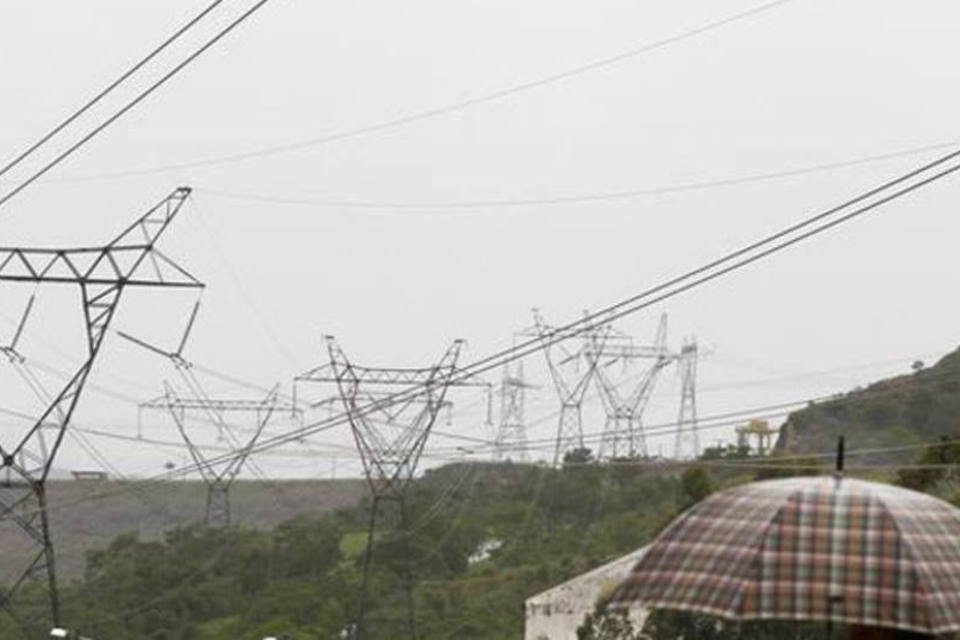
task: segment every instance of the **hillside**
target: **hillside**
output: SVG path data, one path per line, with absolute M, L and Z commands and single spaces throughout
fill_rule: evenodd
M 935 365 L 907 374 L 883 380 L 838 396 L 832 400 L 811 405 L 790 415 L 776 445 L 777 453 L 810 454 L 832 450 L 838 435 L 845 435 L 849 449 L 880 448 L 932 441 L 943 435 L 960 434 L 960 348 L 941 358 Z M 878 452 L 858 459 L 873 462 L 908 461 L 918 455 L 918 451 L 903 452 Z
M 371 638 L 404 637 L 402 574 L 409 563 L 416 575 L 417 618 L 421 639 L 480 638 L 491 640 L 522 637 L 524 598 L 644 544 L 690 499 L 676 476 L 653 468 L 592 465 L 559 470 L 536 466 L 492 463 L 453 465 L 429 471 L 412 485 L 406 507 L 413 535 L 407 538 L 393 528 L 397 514 L 386 513 L 381 521 L 372 568 L 368 619 Z M 259 640 L 265 636 L 285 634 L 295 640 L 319 640 L 338 636 L 355 615 L 368 512 L 365 504 L 293 518 L 268 530 L 233 527 L 228 529 L 180 528 L 151 541 L 134 535 L 101 538 L 82 578 L 63 588 L 64 617 L 90 637 L 131 640 L 149 637 L 182 640 Z M 36 590 L 24 593 L 17 608 L 40 631 L 46 611 L 43 592 Z M 120 517 L 93 507 L 69 524 L 75 540 L 84 539 L 78 532 L 100 519 Z M 168 504 L 201 502 L 195 486 L 179 494 L 157 496 Z M 0 614 L 0 637 L 21 637 L 18 628 Z M 137 530 L 138 521 L 125 514 L 113 531 Z M 145 518 L 161 517 L 131 502 L 127 507 Z M 257 504 L 271 504 L 270 493 L 257 487 Z M 151 530 L 156 520 L 138 522 L 141 531 Z M 80 503 L 63 512 L 77 515 Z M 336 493 L 347 502 L 356 495 Z M 305 492 L 320 493 L 306 484 Z
M 65 580 L 79 578 L 83 572 L 86 551 L 107 546 L 118 535 L 135 532 L 143 540 L 158 540 L 164 531 L 203 520 L 206 490 L 202 482 L 188 481 L 130 485 L 115 481 L 75 481 L 60 480 L 49 482 L 47 489 L 59 574 Z M 238 481 L 231 491 L 232 515 L 237 524 L 250 528 L 267 529 L 302 514 L 318 514 L 358 504 L 367 493 L 366 483 L 356 480 L 319 480 L 315 481 Z M 0 529 L 0 582 L 8 582 L 11 567 L 1 559 L 21 557 L 28 548 L 21 533 L 8 525 Z

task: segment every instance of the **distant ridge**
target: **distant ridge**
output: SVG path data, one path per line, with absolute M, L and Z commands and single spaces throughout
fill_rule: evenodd
M 960 348 L 948 354 L 931 367 L 921 367 L 918 362 L 913 373 L 888 378 L 838 396 L 835 400 L 817 403 L 790 415 L 781 432 L 775 447 L 776 453 L 813 454 L 832 450 L 838 435 L 845 435 L 848 449 L 883 448 L 933 441 L 944 435 L 960 437 Z M 905 452 L 879 452 L 856 458 L 861 462 L 912 461 L 921 451 L 910 450 Z

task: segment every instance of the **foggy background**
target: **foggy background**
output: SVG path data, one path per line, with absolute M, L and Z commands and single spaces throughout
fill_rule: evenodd
M 180 184 L 196 190 L 159 247 L 209 285 L 185 357 L 264 390 L 327 360 L 321 335 L 333 333 L 357 364 L 427 366 L 457 337 L 468 340 L 462 364 L 509 345 L 539 307 L 551 323 L 565 323 L 845 199 L 933 157 L 958 137 L 951 123 L 960 103 L 953 75 L 960 48 L 955 33 L 960 7 L 946 0 L 916 2 L 791 0 L 729 24 L 585 72 L 434 116 L 334 139 L 328 137 L 490 94 L 668 39 L 759 5 L 745 2 L 382 2 L 274 2 L 104 134 L 0 210 L 0 244 L 48 246 L 102 244 Z M 702 345 L 698 405 L 701 416 L 837 392 L 936 358 L 957 346 L 955 181 L 949 180 L 885 207 L 880 213 L 618 323 L 618 328 L 649 341 L 661 312 L 670 313 L 670 347 L 695 334 Z M 20 151 L 200 9 L 204 2 L 87 2 L 4 3 L 0 31 L 0 149 L 5 160 Z M 110 335 L 76 414 L 76 425 L 136 437 L 137 402 L 157 395 L 175 375 L 169 363 Z M 20 347 L 54 389 L 83 356 L 80 309 L 75 288 L 44 286 Z M 112 326 L 172 348 L 196 298 L 189 292 L 130 290 Z M 261 467 L 275 476 L 330 476 L 359 474 L 346 427 L 256 458 Z M 183 449 L 100 437 L 92 441 L 125 474 L 150 475 L 186 461 Z M 529 438 L 548 438 L 555 433 L 556 398 L 541 357 L 527 361 Z M 95 112 L 103 117 L 238 12 L 228 8 Z M 456 391 L 457 411 L 437 429 L 488 438 L 479 391 Z M 664 373 L 645 421 L 654 424 L 675 420 L 680 389 L 672 369 Z M 0 286 L 0 335 L 10 336 L 32 286 Z M 26 412 L 41 409 L 2 371 L 0 405 Z M 144 437 L 176 442 L 174 424 L 160 412 L 142 423 Z M 254 398 L 261 392 L 214 376 L 203 378 L 214 395 Z M 70 440 L 56 463 L 61 470 L 99 466 Z M 425 464 L 439 464 L 460 441 L 434 437 Z M 593 391 L 584 430 L 600 432 L 604 421 Z M 729 429 L 702 434 L 704 444 L 734 437 Z M 270 432 L 296 428 L 288 416 L 277 415 Z M 25 423 L 2 416 L 4 434 Z M 650 445 L 672 452 L 672 435 Z M 582 201 L 523 204 L 517 201 L 571 199 Z M 751 180 L 816 167 L 823 170 Z

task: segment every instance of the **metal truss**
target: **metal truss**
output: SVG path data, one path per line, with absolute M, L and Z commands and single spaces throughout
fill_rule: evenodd
M 526 389 L 536 388 L 525 381 L 523 369 L 523 361 L 517 364 L 516 370 L 512 372 L 509 364 L 505 364 L 499 390 L 500 402 L 500 420 L 495 442 L 495 456 L 498 461 L 510 460 L 523 461 L 527 460 L 527 444 L 525 414 L 525 403 Z
M 200 288 L 203 284 L 157 249 L 156 243 L 180 210 L 191 191 L 186 187 L 176 189 L 106 245 L 64 248 L 0 247 L 0 281 L 38 284 L 71 284 L 79 287 L 86 335 L 85 358 L 77 370 L 47 405 L 44 411 L 22 438 L 11 443 L 0 443 L 0 468 L 3 478 L 0 488 L 0 523 L 12 523 L 33 546 L 20 577 L 0 596 L 0 605 L 12 612 L 13 599 L 24 584 L 34 582 L 44 584 L 49 594 L 53 626 L 62 626 L 55 560 L 47 508 L 46 482 L 105 336 L 124 291 L 129 287 L 169 287 Z M 21 321 L 11 347 L 2 350 L 12 362 L 23 361 L 14 347 L 24 327 Z M 51 432 L 51 440 L 47 443 L 45 431 Z
M 207 488 L 207 497 L 204 522 L 207 526 L 225 527 L 231 524 L 229 490 L 234 480 L 248 460 L 250 453 L 275 411 L 288 410 L 296 414 L 298 410 L 295 404 L 281 401 L 278 393 L 279 385 L 275 386 L 263 400 L 211 398 L 194 372 L 194 365 L 182 355 L 193 328 L 199 309 L 199 299 L 194 306 L 176 350 L 168 351 L 126 333 L 118 332 L 125 339 L 171 361 L 184 384 L 191 393 L 191 397 L 180 397 L 169 383 L 165 383 L 163 395 L 143 402 L 138 407 L 138 432 L 144 410 L 165 410 L 170 413 Z M 234 455 L 224 462 L 211 463 L 189 436 L 186 422 L 189 413 L 201 413 L 217 430 L 219 440 L 229 442 L 234 448 Z M 225 413 L 254 413 L 257 420 L 251 436 L 243 442 L 235 435 L 234 430 L 224 417 Z
M 223 432 L 230 432 L 218 408 L 224 401 L 220 400 L 209 403 L 202 399 L 182 400 L 169 384 L 165 382 L 165 394 L 166 406 L 207 488 L 207 496 L 205 514 L 205 525 L 216 527 L 228 527 L 231 522 L 229 491 L 232 484 L 248 459 L 253 448 L 276 409 L 278 390 L 277 386 L 259 403 L 244 401 L 243 408 L 234 408 L 239 411 L 253 411 L 256 415 L 256 425 L 252 436 L 224 463 L 211 463 L 190 436 L 187 426 L 187 414 L 191 411 L 200 411 L 215 418 Z
M 698 369 L 699 351 L 696 339 L 689 339 L 683 344 L 678 361 L 681 380 L 681 400 L 678 415 L 674 457 L 681 460 L 685 457 L 698 458 L 701 452 L 698 427 L 696 397 L 696 385 Z
M 637 345 L 627 336 L 607 328 L 605 338 L 602 342 L 594 334 L 587 346 L 587 357 L 595 366 L 596 374 L 595 379 L 607 417 L 599 453 L 599 458 L 638 457 L 648 457 L 648 449 L 642 419 L 660 372 L 666 367 L 676 361 L 678 356 L 667 349 L 667 317 L 664 313 L 660 319 L 653 343 L 649 345 Z M 635 386 L 626 395 L 610 372 L 610 368 L 620 363 L 625 370 L 647 361 L 653 361 L 643 372 Z
M 545 344 L 543 350 L 550 374 L 560 401 L 560 410 L 554 455 L 554 466 L 561 464 L 565 455 L 571 451 L 584 450 L 582 415 L 582 405 L 589 386 L 596 373 L 597 361 L 586 357 L 587 352 L 604 344 L 608 333 L 602 325 L 594 325 L 570 331 L 562 332 L 546 324 L 539 310 L 533 309 L 534 327 L 526 330 L 521 335 L 537 335 Z M 579 346 L 574 350 L 569 349 L 564 343 L 574 339 Z M 552 344 L 548 343 L 547 339 L 556 341 Z
M 336 384 L 359 453 L 372 496 L 372 502 L 354 638 L 365 638 L 368 581 L 378 520 L 387 502 L 395 503 L 399 520 L 397 527 L 405 537 L 407 530 L 405 492 L 415 473 L 426 442 L 440 411 L 445 406 L 447 390 L 452 386 L 490 386 L 486 382 L 472 377 L 453 381 L 463 341 L 457 339 L 433 366 L 422 368 L 386 368 L 359 366 L 351 363 L 332 335 L 325 337 L 330 364 L 318 367 L 295 378 L 295 387 L 298 382 L 331 383 Z M 407 556 L 403 577 L 409 638 L 417 637 L 414 606 L 412 569 Z

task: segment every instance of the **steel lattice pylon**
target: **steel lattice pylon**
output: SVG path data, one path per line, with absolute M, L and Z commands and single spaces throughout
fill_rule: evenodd
M 495 442 L 495 458 L 500 461 L 511 459 L 522 461 L 527 459 L 527 443 L 525 417 L 525 402 L 526 390 L 533 387 L 525 381 L 522 361 L 517 364 L 516 370 L 512 372 L 509 364 L 505 364 L 499 390 L 500 400 L 500 423 Z
M 387 501 L 397 505 L 399 519 L 398 528 L 405 536 L 407 531 L 405 492 L 416 471 L 418 463 L 432 428 L 441 410 L 446 404 L 446 395 L 450 386 L 490 386 L 484 382 L 467 377 L 455 379 L 456 365 L 463 344 L 463 340 L 456 340 L 435 365 L 423 368 L 383 368 L 352 365 L 332 335 L 325 337 L 330 364 L 314 369 L 297 377 L 294 381 L 335 383 L 353 434 L 372 496 L 372 501 L 356 625 L 353 637 L 360 639 L 366 637 L 366 611 L 369 574 L 378 520 Z M 411 639 L 417 636 L 414 606 L 412 569 L 407 555 L 403 581 L 406 600 L 408 634 Z
M 84 361 L 48 405 L 40 417 L 18 442 L 0 444 L 0 465 L 4 475 L 0 491 L 0 523 L 13 523 L 34 547 L 19 578 L 0 597 L 0 604 L 12 614 L 12 600 L 27 582 L 43 582 L 49 593 L 52 623 L 58 627 L 62 626 L 55 560 L 47 508 L 46 482 L 79 399 L 122 295 L 127 287 L 203 287 L 199 281 L 156 249 L 156 243 L 180 210 L 190 192 L 190 188 L 179 188 L 139 218 L 108 244 L 94 247 L 50 248 L 0 247 L 0 281 L 43 284 L 51 283 L 70 284 L 79 286 L 85 327 L 86 344 Z M 45 442 L 44 429 L 54 432 L 52 443 Z
M 164 402 L 178 429 L 207 488 L 205 515 L 205 525 L 215 527 L 228 527 L 231 523 L 229 492 L 231 486 L 244 465 L 276 408 L 278 390 L 276 386 L 261 402 L 241 401 L 231 408 L 236 411 L 253 411 L 256 415 L 256 425 L 252 435 L 242 446 L 235 443 L 238 447 L 226 461 L 221 463 L 211 463 L 189 435 L 186 418 L 188 411 L 199 411 L 208 416 L 222 433 L 232 433 L 222 416 L 223 408 L 232 404 L 225 400 L 193 399 L 181 399 L 169 384 L 165 384 Z
M 590 326 L 560 333 L 545 323 L 538 309 L 533 309 L 534 327 L 524 331 L 520 335 L 537 335 L 544 343 L 543 352 L 560 401 L 560 408 L 553 464 L 558 466 L 569 451 L 584 450 L 582 415 L 583 400 L 596 373 L 596 361 L 585 357 L 590 348 L 595 349 L 602 345 L 607 333 L 601 325 Z M 580 345 L 575 351 L 568 350 L 562 343 L 568 339 L 576 339 Z M 554 350 L 559 350 L 563 356 L 558 361 Z
M 649 345 L 635 345 L 630 338 L 607 328 L 602 340 L 594 335 L 587 347 L 587 357 L 594 363 L 596 372 L 595 378 L 607 418 L 602 438 L 599 454 L 599 458 L 638 457 L 648 457 L 648 449 L 642 421 L 643 413 L 649 401 L 660 372 L 679 357 L 667 349 L 667 317 L 664 313 L 660 319 L 653 343 Z M 609 372 L 609 368 L 619 363 L 626 367 L 635 362 L 652 361 L 628 395 L 624 394 Z
M 262 400 L 212 398 L 194 372 L 194 365 L 182 355 L 195 322 L 200 304 L 199 299 L 195 304 L 176 350 L 169 352 L 145 341 L 122 332 L 118 332 L 122 337 L 139 346 L 170 360 L 192 397 L 181 398 L 169 383 L 164 383 L 164 393 L 160 396 L 142 403 L 138 406 L 138 431 L 143 410 L 163 409 L 169 412 L 207 488 L 207 495 L 204 521 L 207 526 L 224 527 L 231 525 L 229 493 L 231 485 L 248 460 L 250 454 L 275 410 L 289 410 L 296 414 L 297 406 L 280 401 L 277 384 Z M 201 413 L 217 430 L 219 439 L 228 442 L 234 448 L 233 455 L 223 461 L 211 462 L 189 435 L 187 425 L 188 413 Z M 223 414 L 228 413 L 251 413 L 255 415 L 256 423 L 251 437 L 241 443 Z
M 681 380 L 681 400 L 678 414 L 674 458 L 683 459 L 688 451 L 693 460 L 700 456 L 700 445 L 698 428 L 696 398 L 696 386 L 699 352 L 697 343 L 695 339 L 689 339 L 684 344 L 678 359 L 679 369 Z

